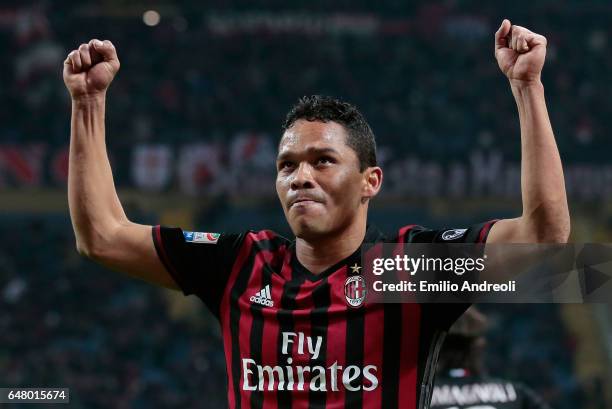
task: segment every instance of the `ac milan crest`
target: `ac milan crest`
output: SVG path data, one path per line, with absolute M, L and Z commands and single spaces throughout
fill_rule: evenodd
M 367 292 L 366 284 L 364 278 L 359 275 L 354 275 L 356 276 L 351 276 L 346 279 L 344 287 L 345 298 L 349 306 L 354 307 L 358 307 L 362 305 L 365 299 Z

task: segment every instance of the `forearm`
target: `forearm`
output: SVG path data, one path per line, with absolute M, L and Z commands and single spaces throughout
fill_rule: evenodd
M 120 224 L 128 222 L 116 192 L 105 143 L 105 96 L 95 97 L 73 101 L 72 108 L 70 149 L 69 160 L 68 193 L 70 213 L 78 249 L 86 253 L 94 252 L 94 247 L 110 241 L 113 229 Z
M 521 135 L 521 184 L 523 211 L 522 218 L 525 230 L 539 240 L 552 241 L 566 241 L 570 228 L 569 214 L 562 165 L 546 106 L 543 85 L 538 82 L 533 84 L 511 83 L 512 91 L 516 101 L 519 115 Z

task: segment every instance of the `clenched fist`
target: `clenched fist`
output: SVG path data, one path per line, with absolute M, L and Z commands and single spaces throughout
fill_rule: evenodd
M 545 61 L 547 40 L 544 36 L 534 33 L 523 27 L 511 24 L 510 20 L 504 19 L 501 25 L 495 35 L 495 56 L 501 70 L 508 78 L 511 82 L 515 83 L 527 84 L 539 82 L 542 69 Z
M 120 65 L 114 45 L 108 40 L 101 41 L 93 38 L 89 43 L 80 45 L 78 49 L 70 52 L 64 62 L 63 75 L 64 81 L 70 93 L 73 100 L 95 96 L 104 94 L 120 67 Z

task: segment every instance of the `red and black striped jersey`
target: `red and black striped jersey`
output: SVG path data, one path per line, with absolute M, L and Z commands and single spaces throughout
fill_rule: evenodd
M 267 230 L 240 234 L 218 234 L 186 232 L 178 228 L 154 226 L 153 239 L 160 258 L 185 295 L 194 294 L 201 298 L 221 323 L 228 379 L 228 403 L 230 408 L 425 408 L 429 404 L 437 355 L 447 329 L 468 308 L 467 304 L 364 304 L 356 309 L 348 305 L 344 289 L 348 278 L 360 272 L 353 266 L 361 264 L 360 250 L 319 274 L 312 274 L 297 260 L 294 242 Z M 492 225 L 492 221 L 464 229 L 432 230 L 417 226 L 406 226 L 387 237 L 372 226 L 368 227 L 363 243 L 484 242 Z

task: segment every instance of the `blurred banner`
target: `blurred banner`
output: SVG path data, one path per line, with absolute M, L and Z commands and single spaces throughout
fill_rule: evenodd
M 129 174 L 119 173 L 120 186 L 136 188 L 144 192 L 165 191 L 177 185 L 180 193 L 191 195 L 215 195 L 236 193 L 236 186 L 240 185 L 240 194 L 258 198 L 275 197 L 274 185 L 276 148 L 271 137 L 261 134 L 243 132 L 230 139 L 228 144 L 201 142 L 176 146 L 168 144 L 136 144 L 124 155 L 114 162 L 114 169 L 129 170 Z M 520 164 L 506 159 L 496 150 L 475 150 L 465 157 L 448 162 L 420 159 L 415 156 L 398 153 L 394 156 L 389 153 L 384 156 L 381 164 L 385 173 L 385 184 L 380 196 L 455 198 L 520 198 Z M 68 146 L 51 147 L 42 142 L 30 144 L 0 144 L 0 186 L 23 187 L 63 186 L 67 183 Z M 571 163 L 563 164 L 568 196 L 575 201 L 602 200 L 612 198 L 612 165 Z M 389 152 L 389 148 L 383 145 L 379 150 Z

